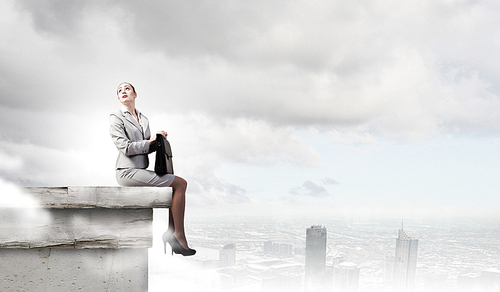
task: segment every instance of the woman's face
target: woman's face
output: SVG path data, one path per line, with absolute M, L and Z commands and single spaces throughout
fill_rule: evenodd
M 117 91 L 118 98 L 121 103 L 125 103 L 125 102 L 134 100 L 136 98 L 136 94 L 134 88 L 128 83 L 123 83 L 119 85 Z

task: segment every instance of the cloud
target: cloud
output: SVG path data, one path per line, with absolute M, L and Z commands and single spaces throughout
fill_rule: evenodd
M 293 195 L 298 195 L 314 197 L 326 197 L 330 196 L 330 195 L 326 189 L 322 186 L 320 186 L 309 180 L 306 180 L 301 187 L 296 187 L 290 190 L 289 193 Z
M 326 177 L 326 178 L 320 180 L 324 183 L 322 184 L 329 185 L 336 185 L 341 184 L 335 180 L 331 178 Z
M 247 191 L 244 189 L 238 186 L 231 184 L 227 184 L 226 190 L 227 194 L 223 197 L 226 202 L 232 204 L 250 203 L 250 200 L 247 195 Z
M 6 181 L 0 177 L 0 205 L 3 208 L 35 208 L 39 207 L 39 202 L 35 199 L 27 194 L 20 188 L 16 185 L 10 182 Z
M 0 161 L 3 161 L 0 165 L 0 170 L 1 172 L 8 171 L 16 171 L 22 168 L 24 164 L 22 159 L 18 156 L 12 156 L 0 149 Z
M 23 0 L 17 4 L 5 3 L 4 23 L 1 68 L 3 105 L 51 110 L 78 107 L 87 109 L 106 100 L 112 105 L 114 88 L 122 79 L 138 84 L 140 96 L 152 98 L 148 101 L 157 105 L 168 99 L 163 111 L 180 112 L 198 112 L 211 117 L 234 119 L 245 118 L 274 126 L 295 128 L 309 126 L 351 133 L 351 137 L 369 135 L 412 142 L 421 141 L 443 133 L 499 132 L 499 118 L 495 114 L 500 109 L 497 60 L 486 52 L 493 51 L 495 38 L 488 24 L 496 17 L 495 8 L 486 3 L 436 1 L 428 2 L 411 1 L 403 5 L 397 1 L 353 3 L 296 1 L 233 3 L 218 1 L 147 2 L 133 1 L 84 1 L 68 3 L 54 0 L 40 1 Z M 33 98 L 42 94 L 51 98 Z M 82 84 L 88 85 L 85 91 L 80 90 Z
M 191 83 L 198 85 L 184 90 L 186 100 L 175 104 L 186 110 L 194 108 L 207 114 L 233 118 L 244 116 L 272 123 L 295 126 L 316 125 L 338 128 L 358 134 L 368 133 L 396 140 L 421 141 L 444 132 L 471 131 L 480 124 L 495 132 L 499 131 L 497 118 L 492 115 L 487 123 L 480 113 L 499 108 L 497 93 L 489 94 L 489 81 L 476 80 L 469 74 L 448 78 L 449 71 L 464 69 L 469 73 L 486 71 L 486 62 L 473 69 L 470 57 L 486 38 L 478 38 L 471 31 L 484 31 L 482 17 L 492 17 L 484 7 L 464 2 L 452 5 L 447 2 L 420 3 L 412 2 L 407 6 L 396 3 L 367 2 L 363 4 L 319 2 L 314 5 L 303 1 L 283 2 L 275 5 L 262 2 L 227 5 L 221 2 L 195 4 L 189 1 L 180 3 L 143 3 L 129 2 L 123 7 L 134 16 L 135 23 L 132 27 L 144 50 L 164 53 L 165 57 L 180 60 L 187 57 L 195 61 L 183 63 L 192 68 Z M 455 43 L 467 45 L 463 40 L 477 40 L 476 46 L 450 54 L 444 49 Z M 464 111 L 471 102 L 477 110 L 467 115 Z M 468 87 L 467 94 L 463 90 L 464 85 Z M 457 22 L 456 18 L 469 20 Z
M 16 226 L 23 229 L 24 235 L 29 234 L 34 237 L 37 236 L 43 236 L 46 230 L 39 227 L 45 225 L 50 224 L 51 218 L 49 213 L 45 209 L 41 208 L 38 200 L 25 192 L 23 189 L 12 183 L 7 181 L 0 177 L 0 214 L 2 219 L 6 222 L 10 222 L 11 231 L 15 234 Z M 12 234 L 4 234 L 7 238 L 12 237 L 13 241 L 15 236 Z M 26 230 L 32 230 L 28 233 L 26 233 Z
M 115 93 L 116 85 L 125 80 L 132 82 L 138 90 L 137 107 L 149 117 L 153 130 L 166 129 L 173 140 L 176 167 L 189 181 L 191 190 L 205 202 L 217 202 L 230 193 L 229 201 L 246 201 L 245 189 L 217 177 L 216 170 L 228 165 L 246 165 L 264 167 L 279 165 L 308 168 L 323 167 L 324 161 L 312 143 L 295 134 L 304 129 L 312 128 L 331 137 L 331 143 L 377 145 L 378 141 L 420 142 L 439 135 L 498 134 L 500 130 L 499 59 L 495 57 L 498 40 L 496 36 L 498 8 L 487 2 L 451 1 L 366 1 L 362 2 L 302 1 L 258 1 L 230 3 L 223 1 L 89 1 L 23 0 L 0 2 L 0 92 L 0 156 L 8 156 L 7 163 L 0 168 L 1 175 L 7 180 L 29 185 L 114 184 L 113 167 L 116 152 L 107 134 L 107 115 L 118 108 Z M 320 186 L 310 182 L 292 189 L 290 193 L 325 196 L 329 193 Z
M 177 151 L 181 151 L 179 156 L 196 156 L 203 160 L 212 159 L 216 161 L 214 165 L 218 165 L 222 163 L 244 163 L 248 165 L 266 165 L 287 164 L 308 167 L 318 167 L 322 165 L 321 158 L 315 149 L 294 133 L 294 127 L 284 126 L 273 126 L 264 121 L 241 117 L 232 119 L 212 117 L 201 113 L 194 112 L 189 115 L 181 115 L 175 114 L 169 115 L 161 114 L 150 116 L 150 124 L 157 130 L 164 128 L 169 134 L 170 139 L 179 139 L 175 141 Z M 215 157 L 219 158 L 218 162 Z
M 26 193 L 23 189 L 12 183 L 5 180 L 4 178 L 0 177 L 0 217 L 5 230 L 1 236 L 3 242 L 15 242 L 21 239 L 27 240 L 27 234 L 31 240 L 38 238 L 45 240 L 48 236 L 46 226 L 51 224 L 52 216 L 48 210 L 40 207 L 39 200 Z
M 225 182 L 224 180 L 217 177 L 214 173 L 214 169 L 202 162 L 202 165 L 198 165 L 197 169 L 192 172 L 179 172 L 179 175 L 185 178 L 188 178 L 188 201 L 191 206 L 204 208 L 205 207 L 210 206 L 210 208 L 225 209 L 237 204 L 246 204 L 251 203 L 247 190 L 237 185 Z M 204 167 L 206 171 L 201 171 Z

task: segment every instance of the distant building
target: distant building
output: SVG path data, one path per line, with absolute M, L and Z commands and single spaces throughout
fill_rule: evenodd
M 304 271 L 304 265 L 290 260 L 285 260 L 274 258 L 275 259 L 254 260 L 248 262 L 247 267 L 249 278 L 261 284 L 260 285 L 261 291 L 298 291 L 301 287 Z
M 272 254 L 273 252 L 273 245 L 272 241 L 268 241 L 264 242 L 264 253 L 267 254 Z
M 389 282 L 387 283 L 392 283 L 393 279 L 394 268 L 395 258 L 394 260 L 394 255 L 390 256 L 388 255 L 386 259 L 385 267 L 384 271 L 385 277 L 385 281 Z
M 223 288 L 232 288 L 246 284 L 249 280 L 248 273 L 243 267 L 230 267 L 217 270 L 219 285 Z
M 483 291 L 494 292 L 499 292 L 500 290 L 500 269 L 496 268 L 492 268 L 481 271 L 481 279 L 480 277 L 481 284 Z
M 457 276 L 457 287 L 458 291 L 481 291 L 481 274 L 472 272 L 471 273 L 467 273 L 463 274 Z M 487 291 L 495 291 L 493 290 L 484 290 Z
M 396 247 L 393 278 L 394 287 L 394 291 L 401 292 L 406 292 L 413 291 L 415 286 L 418 243 L 418 239 L 413 239 L 404 231 L 402 226 L 398 233 L 398 237 L 396 240 Z
M 326 264 L 325 269 L 324 279 L 323 277 L 324 284 L 323 287 L 325 291 L 332 291 L 333 287 L 334 279 L 334 265 L 330 264 Z
M 346 261 L 346 258 L 344 256 L 340 255 L 339 255 L 333 258 L 333 266 L 336 266 L 345 261 Z
M 359 288 L 359 267 L 355 264 L 351 262 L 343 262 L 334 267 L 333 274 L 333 279 L 334 283 L 335 291 L 342 292 L 357 292 Z
M 235 244 L 228 244 L 223 247 L 223 248 L 219 250 L 219 266 L 222 268 L 233 266 L 236 264 L 236 251 Z
M 279 246 L 279 256 L 282 257 L 292 257 L 293 255 L 293 245 L 291 244 L 284 243 L 280 243 Z
M 271 241 L 267 241 L 265 242 L 264 243 L 264 253 L 268 255 L 272 255 L 277 256 L 281 258 L 292 257 L 293 255 L 293 245 L 288 243 L 274 243 Z
M 306 285 L 312 285 L 323 286 L 325 277 L 326 256 L 326 252 L 327 232 L 326 228 L 321 226 L 314 226 L 306 229 L 306 244 L 305 267 L 305 279 Z

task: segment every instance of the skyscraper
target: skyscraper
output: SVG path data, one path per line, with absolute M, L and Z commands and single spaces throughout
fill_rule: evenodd
M 224 268 L 230 266 L 234 266 L 236 263 L 236 253 L 235 244 L 228 244 L 223 247 L 223 248 L 219 250 L 219 263 L 220 267 Z
M 396 247 L 393 279 L 394 287 L 394 291 L 401 292 L 406 292 L 413 291 L 415 285 L 417 253 L 418 247 L 418 239 L 413 239 L 404 231 L 402 226 L 398 233 L 398 237 L 396 240 Z
M 335 291 L 342 292 L 357 292 L 359 287 L 359 275 L 360 271 L 359 267 L 355 264 L 351 262 L 342 262 L 334 267 L 333 274 L 333 279 L 334 283 Z
M 315 285 L 322 286 L 323 284 L 325 270 L 326 258 L 326 250 L 327 232 L 325 227 L 315 225 L 310 228 L 306 228 L 306 245 L 305 268 L 305 280 L 307 285 Z

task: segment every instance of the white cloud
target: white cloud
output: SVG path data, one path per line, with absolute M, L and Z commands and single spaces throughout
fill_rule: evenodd
M 23 164 L 24 164 L 22 159 L 17 155 L 16 156 L 10 155 L 2 150 L 1 148 L 0 151 L 0 161 L 2 162 L 0 165 L 0 171 L 16 171 L 22 168 Z
M 329 185 L 335 185 L 340 184 L 340 183 L 333 179 L 328 177 L 325 178 L 320 180 L 324 183 L 322 184 Z
M 169 115 L 159 114 L 148 116 L 153 132 L 162 129 L 168 131 L 168 138 L 171 144 L 174 157 L 174 168 L 177 173 L 188 180 L 188 192 L 194 196 L 192 204 L 222 205 L 238 203 L 250 203 L 253 199 L 246 189 L 229 182 L 224 178 L 216 176 L 216 170 L 226 166 L 239 165 L 266 167 L 277 165 L 286 165 L 299 168 L 313 168 L 321 166 L 322 161 L 317 151 L 296 135 L 290 127 L 271 126 L 263 121 L 257 121 L 249 119 L 214 119 L 200 113 L 193 113 L 186 116 L 175 114 Z
M 72 149 L 60 150 L 52 148 L 42 147 L 35 144 L 21 143 L 8 143 L 0 141 L 0 148 L 17 156 L 22 158 L 22 166 L 15 169 L 8 169 L 0 171 L 1 176 L 20 185 L 27 186 L 58 186 L 81 185 L 113 185 L 117 183 L 114 180 L 114 170 L 113 159 L 109 159 L 105 157 L 106 151 L 102 149 L 100 153 L 94 149 L 82 149 L 76 150 Z M 108 154 L 113 153 L 113 152 L 108 151 Z
M 231 165 L 264 167 L 290 165 L 299 177 L 328 163 L 328 145 L 318 149 L 295 133 L 312 128 L 320 137 L 329 136 L 332 144 L 341 143 L 352 147 L 370 143 L 375 149 L 388 141 L 419 142 L 448 133 L 455 135 L 498 135 L 499 129 L 500 59 L 496 57 L 499 8 L 491 2 L 463 1 L 378 1 L 348 2 L 316 1 L 314 5 L 307 1 L 260 1 L 229 3 L 222 1 L 143 2 L 139 1 L 84 1 L 74 2 L 22 0 L 0 2 L 0 92 L 0 155 L 7 163 L 0 167 L 1 175 L 6 179 L 24 184 L 114 184 L 113 164 L 117 154 L 107 134 L 107 114 L 118 108 L 115 93 L 116 85 L 125 80 L 132 82 L 138 90 L 138 108 L 150 118 L 153 131 L 163 128 L 169 132 L 174 145 L 176 169 L 188 178 L 190 189 L 206 202 L 220 202 L 222 195 L 234 190 L 235 199 L 244 199 L 250 190 L 216 177 L 215 170 Z M 296 192 L 308 190 L 307 186 L 299 186 Z M 317 180 L 325 175 L 313 175 Z
M 331 195 L 328 192 L 325 187 L 318 185 L 310 180 L 306 180 L 301 187 L 296 187 L 290 190 L 289 193 L 293 195 L 300 195 L 314 197 L 327 197 Z
M 20 188 L 16 185 L 12 183 L 6 181 L 0 177 L 0 205 L 3 208 L 35 208 L 39 207 L 39 202 L 34 198 L 28 195 Z
M 8 224 L 7 230 L 10 230 L 1 235 L 4 240 L 15 242 L 17 239 L 18 241 L 16 230 L 22 230 L 22 236 L 29 234 L 31 238 L 47 238 L 47 228 L 43 228 L 41 227 L 49 225 L 52 219 L 51 214 L 45 209 L 40 207 L 39 201 L 24 190 L 16 185 L 6 181 L 0 176 L 0 218 L 2 218 L 2 224 Z
M 484 29 L 494 15 L 487 3 L 434 1 L 430 2 L 411 1 L 403 5 L 397 1 L 383 2 L 346 3 L 289 1 L 273 4 L 264 1 L 229 5 L 224 2 L 197 3 L 186 1 L 180 3 L 158 2 L 102 2 L 86 1 L 61 5 L 56 1 L 23 1 L 17 5 L 7 3 L 6 28 L 1 34 L 8 39 L 0 49 L 8 58 L 3 61 L 5 102 L 15 106 L 67 109 L 76 106 L 87 109 L 106 99 L 111 107 L 114 88 L 119 81 L 127 80 L 138 85 L 140 97 L 148 97 L 148 102 L 159 106 L 166 97 L 165 110 L 181 112 L 196 111 L 206 115 L 237 120 L 241 118 L 292 127 L 309 125 L 349 131 L 356 135 L 367 133 L 397 140 L 421 141 L 445 132 L 484 130 L 498 132 L 498 121 L 492 113 L 499 110 L 497 93 L 489 86 L 498 70 L 491 66 L 497 60 L 475 53 L 491 47 L 489 39 L 496 39 Z M 451 77 L 449 72 L 466 71 L 459 76 Z
M 182 156 L 195 156 L 202 160 L 213 156 L 221 159 L 215 163 L 247 163 L 261 165 L 272 165 L 278 163 L 286 163 L 309 167 L 316 167 L 321 165 L 321 159 L 314 149 L 294 134 L 293 127 L 273 126 L 264 121 L 244 118 L 230 119 L 223 119 L 213 118 L 200 113 L 193 113 L 188 116 L 180 115 L 158 115 L 150 117 L 150 124 L 158 130 L 162 127 L 169 133 L 169 139 L 176 139 L 177 146 L 172 146 L 181 151 Z

